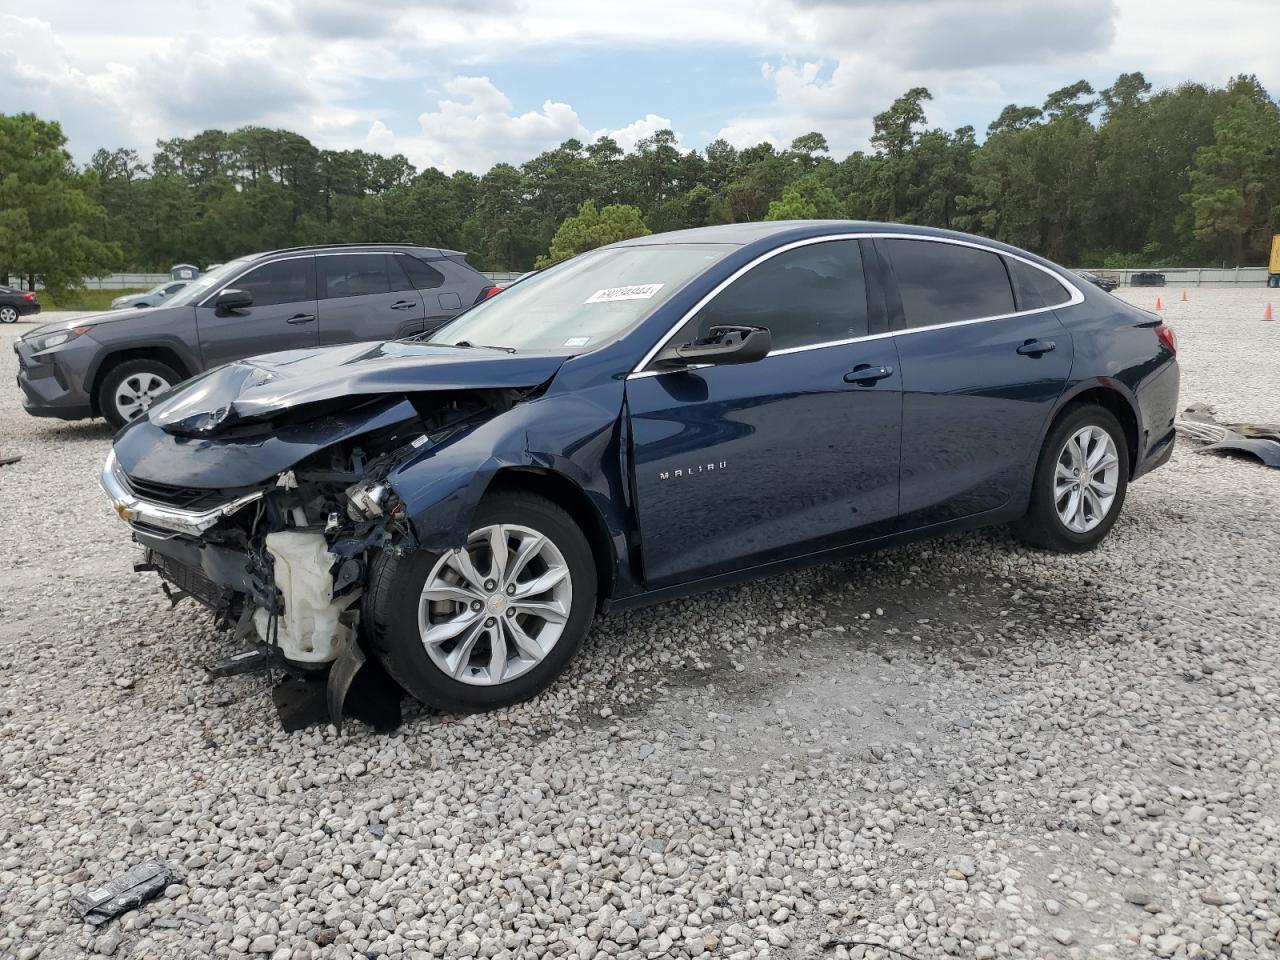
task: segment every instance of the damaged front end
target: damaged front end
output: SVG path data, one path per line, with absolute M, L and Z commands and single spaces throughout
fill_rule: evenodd
M 264 403 L 252 392 L 280 387 L 271 367 L 235 363 L 214 373 L 236 396 L 199 379 L 120 434 L 102 472 L 101 484 L 145 554 L 136 569 L 157 572 L 172 602 L 189 597 L 211 609 L 217 623 L 250 646 L 210 670 L 222 676 L 259 669 L 286 677 L 273 693 L 285 725 L 291 729 L 327 718 L 340 728 L 346 697 L 359 675 L 379 677 L 376 664 L 365 670 L 360 631 L 361 601 L 373 565 L 382 551 L 416 551 L 419 542 L 392 474 L 409 459 L 419 462 L 515 405 L 537 394 L 546 380 L 527 386 L 488 385 L 476 388 L 419 386 L 414 392 L 382 393 L 364 380 L 331 389 L 326 397 L 296 390 L 290 402 Z M 381 727 L 398 723 L 400 690 L 384 678 L 369 693 L 383 701 L 359 716 Z

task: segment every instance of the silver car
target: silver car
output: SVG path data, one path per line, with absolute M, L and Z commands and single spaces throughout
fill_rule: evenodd
M 111 310 L 133 308 L 145 308 L 159 305 L 186 287 L 192 281 L 184 280 L 171 280 L 160 284 L 142 293 L 127 294 L 113 299 L 110 306 Z

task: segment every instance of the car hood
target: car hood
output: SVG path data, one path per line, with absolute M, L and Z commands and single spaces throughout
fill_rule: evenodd
M 182 307 L 170 308 L 163 307 L 143 308 L 117 308 L 104 312 L 88 313 L 43 324 L 24 334 L 23 339 L 75 327 L 96 326 L 102 324 L 144 318 L 148 320 L 161 320 L 172 316 L 171 310 L 191 309 Z
M 490 348 L 463 348 L 404 341 L 391 341 L 287 351 L 252 358 L 224 365 L 186 383 L 150 410 L 149 421 L 171 435 L 212 436 L 245 424 L 259 422 L 312 405 L 328 409 L 333 401 L 354 402 L 374 397 L 412 395 L 424 392 L 535 387 L 551 379 L 568 355 L 516 354 Z
M 166 484 L 208 488 L 237 488 L 260 484 L 310 455 L 335 444 L 410 419 L 430 394 L 531 389 L 543 385 L 553 377 L 567 356 L 519 355 L 484 348 L 458 348 L 407 342 L 359 344 L 275 353 L 229 364 L 184 383 L 118 434 L 113 445 L 119 462 L 129 476 Z

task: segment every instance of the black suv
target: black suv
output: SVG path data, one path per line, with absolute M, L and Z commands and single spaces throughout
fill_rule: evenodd
M 499 289 L 468 264 L 461 252 L 408 245 L 363 244 L 300 247 L 242 257 L 201 275 L 160 307 L 119 310 L 42 325 L 15 342 L 25 409 L 33 415 L 74 419 L 101 416 L 117 427 L 146 411 L 155 397 L 177 383 L 207 369 L 252 355 L 358 341 L 384 341 L 430 331 Z

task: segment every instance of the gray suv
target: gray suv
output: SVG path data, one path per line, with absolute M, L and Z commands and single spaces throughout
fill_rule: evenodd
M 161 306 L 115 311 L 42 325 L 15 342 L 25 409 L 32 415 L 74 419 L 102 416 L 116 428 L 145 412 L 157 395 L 197 373 L 246 356 L 366 340 L 390 340 L 430 331 L 498 290 L 457 251 L 402 245 L 363 244 L 303 247 L 247 256 L 227 263 L 195 279 Z

